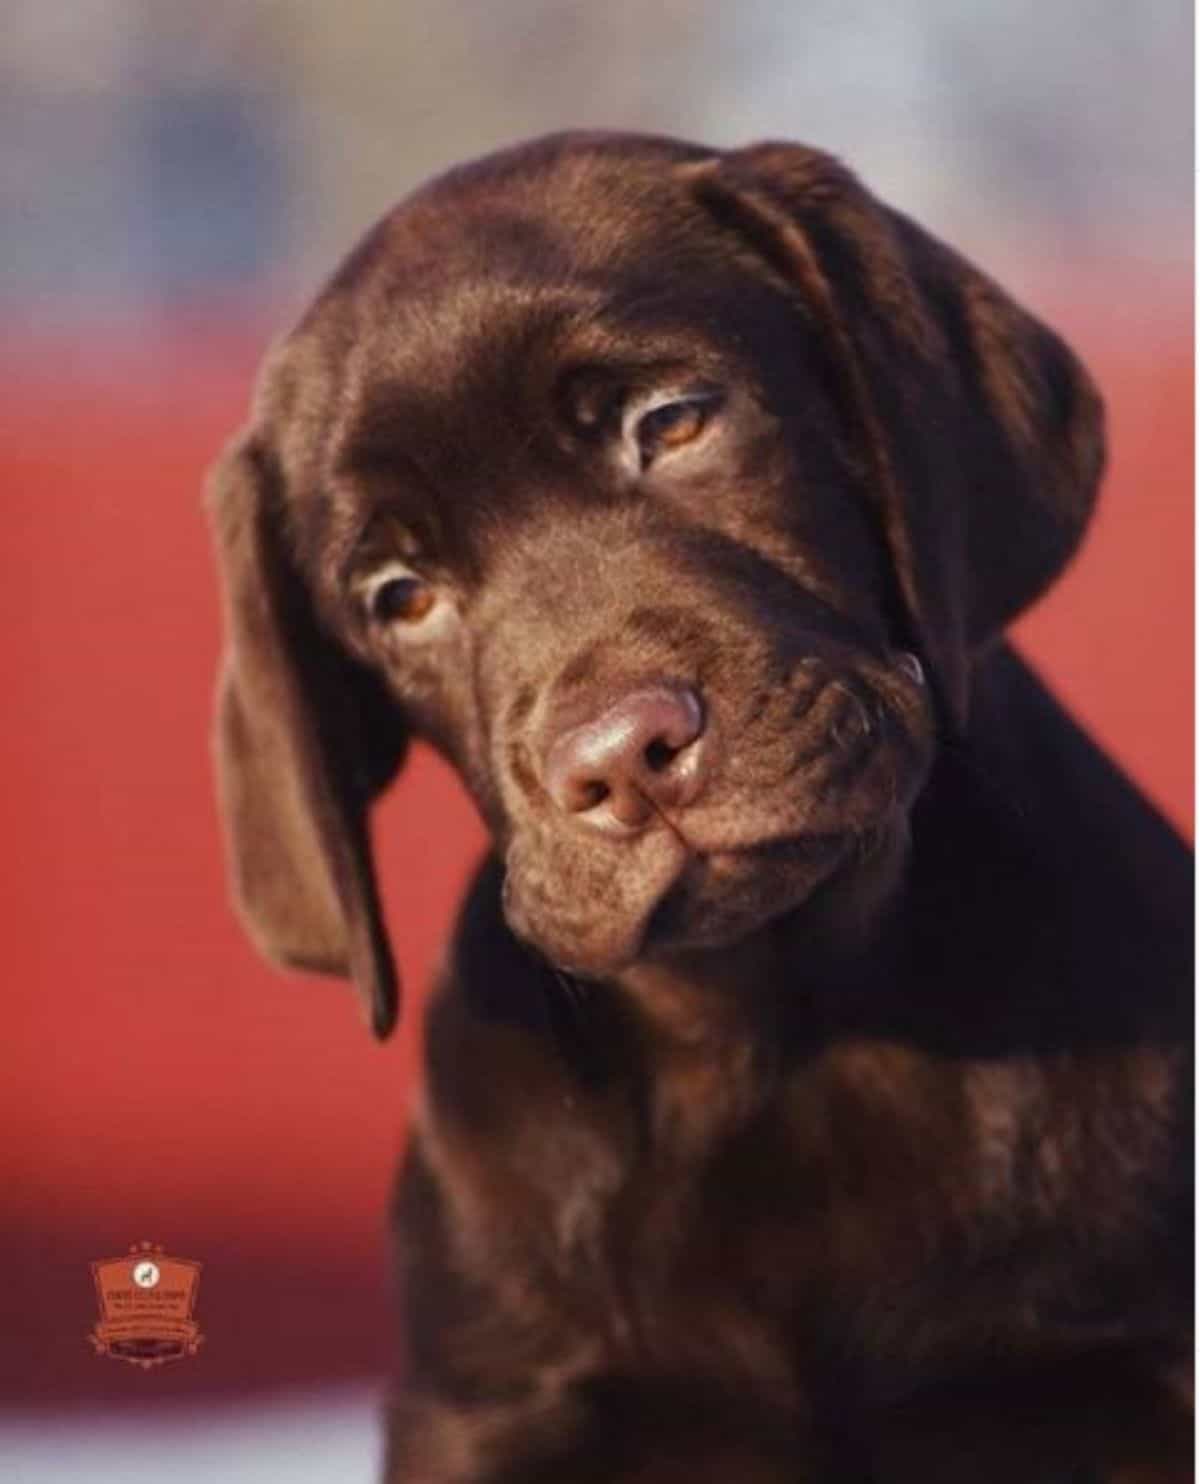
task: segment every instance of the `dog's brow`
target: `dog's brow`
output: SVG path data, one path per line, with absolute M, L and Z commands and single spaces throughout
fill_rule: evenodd
M 348 529 L 344 543 L 339 552 L 338 574 L 342 584 L 350 584 L 383 563 L 400 557 L 412 559 L 416 554 L 416 543 L 411 532 L 401 523 L 371 508 L 363 508 L 352 528 Z
M 364 395 L 361 408 L 342 434 L 336 460 L 338 470 L 351 476 L 371 473 L 383 468 L 394 475 L 405 474 L 420 482 L 425 482 L 423 473 L 413 453 L 414 429 L 419 428 L 428 416 L 427 410 L 406 384 L 394 378 L 378 378 Z

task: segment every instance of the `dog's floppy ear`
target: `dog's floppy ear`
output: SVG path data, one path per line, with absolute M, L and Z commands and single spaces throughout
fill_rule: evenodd
M 219 688 L 216 746 L 218 779 L 235 900 L 251 937 L 268 956 L 286 966 L 351 978 L 359 986 L 375 1034 L 384 1037 L 397 1020 L 398 985 L 381 913 L 368 838 L 367 809 L 398 768 L 406 746 L 402 718 L 378 677 L 355 660 L 323 629 L 287 539 L 280 476 L 266 441 L 252 430 L 228 449 L 211 475 L 209 500 L 223 589 L 227 646 Z
M 902 215 L 875 200 L 839 162 L 814 150 L 791 144 L 767 143 L 728 153 L 691 168 L 696 192 L 711 213 L 740 235 L 800 302 L 828 364 L 884 535 L 915 640 L 929 662 L 950 722 L 964 725 L 971 654 L 1046 590 L 1077 547 L 1092 508 L 1104 462 L 1102 403 L 1084 369 L 1059 338 L 1016 305 L 987 277 Z

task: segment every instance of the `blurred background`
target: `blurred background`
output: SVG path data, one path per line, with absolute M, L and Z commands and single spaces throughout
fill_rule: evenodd
M 19 1481 L 259 1479 L 368 1481 L 378 1452 L 374 1405 L 392 1348 L 385 1212 L 402 1136 L 418 1018 L 384 1049 L 371 1044 L 347 987 L 280 976 L 257 961 L 227 910 L 208 768 L 209 709 L 220 634 L 200 489 L 204 468 L 243 416 L 257 357 L 372 218 L 432 171 L 525 136 L 574 124 L 677 133 L 721 145 L 792 136 L 839 152 L 877 190 L 973 257 L 1074 341 L 1109 399 L 1113 454 L 1106 495 L 1083 557 L 1017 636 L 1044 674 L 1179 827 L 1190 832 L 1192 737 L 1192 33 L 1186 0 L 1114 6 L 1092 0 L 662 1 L 508 0 L 209 1 L 7 0 L 0 58 L 0 350 L 7 535 L 0 557 L 0 618 L 10 721 L 0 734 L 7 997 L 0 1121 L 8 1214 L 0 1234 L 0 1456 Z M 412 1004 L 426 991 L 451 908 L 481 834 L 445 771 L 422 755 L 379 812 L 378 832 L 390 917 Z M 86 1337 L 97 1317 L 89 1265 L 143 1240 L 203 1264 L 197 1315 L 206 1338 L 199 1356 L 146 1372 L 93 1353 Z

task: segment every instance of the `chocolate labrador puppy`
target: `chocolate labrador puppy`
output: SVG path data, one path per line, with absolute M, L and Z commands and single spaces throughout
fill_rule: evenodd
M 978 271 L 814 150 L 777 142 L 729 152 L 645 137 L 568 133 L 456 169 L 414 194 L 369 234 L 270 358 L 251 425 L 218 467 L 212 496 L 230 639 L 220 693 L 218 763 L 237 899 L 248 930 L 276 961 L 355 980 L 380 1037 L 394 1025 L 398 993 L 368 847 L 368 809 L 399 768 L 410 734 L 428 738 L 458 769 L 492 834 L 427 1021 L 423 1097 L 397 1203 L 406 1363 L 391 1417 L 387 1477 L 398 1484 L 585 1484 L 589 1481 L 1177 1481 L 1188 1477 L 1190 868 L 1185 848 L 997 637 L 1054 580 L 1081 540 L 1104 462 L 1100 399 L 1071 351 Z

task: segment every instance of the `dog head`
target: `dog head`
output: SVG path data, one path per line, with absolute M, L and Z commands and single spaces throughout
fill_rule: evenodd
M 1049 585 L 1076 547 L 1091 508 L 1103 459 L 1100 402 L 1072 353 L 974 268 L 872 196 L 832 158 L 796 145 L 768 144 L 726 153 L 634 136 L 554 136 L 452 172 L 418 192 L 374 228 L 267 363 L 252 424 L 218 465 L 212 495 L 229 639 L 221 690 L 217 756 L 238 901 L 255 938 L 281 962 L 355 978 L 382 1034 L 395 1020 L 395 978 L 371 866 L 366 817 L 416 732 L 455 764 L 490 827 L 505 870 L 505 910 L 512 927 L 561 969 L 606 977 L 649 955 L 732 944 L 803 904 L 885 894 L 903 856 L 908 812 L 929 769 L 937 734 L 964 726 L 972 655 Z

